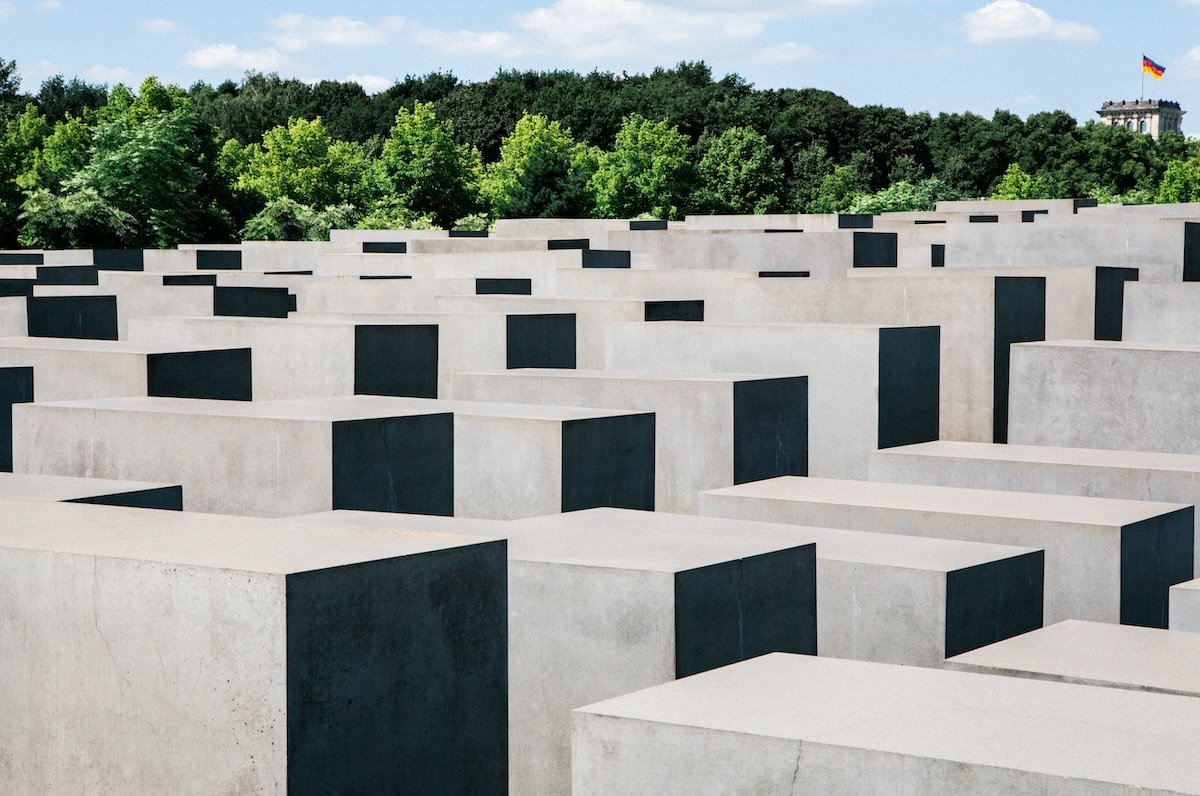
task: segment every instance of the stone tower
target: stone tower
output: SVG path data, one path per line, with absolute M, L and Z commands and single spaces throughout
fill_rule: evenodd
M 1158 141 L 1161 132 L 1174 132 L 1182 134 L 1182 117 L 1185 112 L 1177 102 L 1155 99 L 1105 101 L 1097 113 L 1105 123 L 1148 134 Z

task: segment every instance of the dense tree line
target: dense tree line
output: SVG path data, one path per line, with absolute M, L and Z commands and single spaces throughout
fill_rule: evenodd
M 989 119 L 969 112 L 933 115 L 874 105 L 855 107 L 834 93 L 811 88 L 757 90 L 734 74 L 717 80 L 702 62 L 640 74 L 502 71 L 485 82 L 466 83 L 444 72 L 405 78 L 374 96 L 352 82 L 306 82 L 250 72 L 240 81 L 177 87 L 148 77 L 136 91 L 53 77 L 35 93 L 23 93 L 16 63 L 0 59 L 0 246 L 171 246 L 184 241 L 227 241 L 242 238 L 321 239 L 331 227 L 481 226 L 498 217 L 680 217 L 687 213 L 868 212 L 931 208 L 938 199 L 1091 197 L 1130 203 L 1200 200 L 1198 143 L 1170 133 L 1157 142 L 1146 135 L 1053 111 L 1022 118 L 1000 109 Z

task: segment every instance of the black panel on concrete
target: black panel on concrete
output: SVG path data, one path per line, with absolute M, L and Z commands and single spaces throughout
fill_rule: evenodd
M 34 401 L 34 373 L 32 367 L 0 367 L 0 472 L 12 472 L 12 405 L 18 403 L 26 403 Z
M 101 270 L 122 271 L 144 271 L 144 253 L 142 249 L 93 249 L 93 264 Z
M 362 242 L 362 253 L 383 253 L 400 254 L 407 253 L 407 243 L 402 241 L 385 241 L 381 242 Z
M 704 321 L 704 300 L 682 300 L 680 301 L 644 301 L 644 318 L 645 322 L 666 321 Z
M 183 511 L 182 486 L 176 485 L 143 490 L 137 490 L 70 500 L 64 502 L 176 511 Z
M 33 287 L 38 280 L 32 279 L 0 279 L 0 297 L 7 297 L 18 296 L 27 297 L 33 295 Z
M 561 510 L 565 512 L 600 507 L 608 507 L 652 511 L 655 507 L 655 414 L 648 413 L 563 421 L 562 426 L 562 459 Z
M 1083 199 L 1073 199 L 1073 213 L 1077 214 L 1080 209 L 1098 207 L 1099 201 L 1093 198 L 1087 198 Z
M 1128 281 L 1138 281 L 1139 273 L 1138 268 L 1106 267 L 1096 267 L 1095 284 L 1095 299 L 1094 340 L 1121 341 L 1123 332 L 1123 312 L 1124 284 Z
M 810 544 L 675 573 L 675 677 L 681 678 L 772 652 L 817 654 L 815 545 Z
M 454 508 L 453 473 L 454 426 L 452 413 L 434 414 L 333 422 L 332 508 L 448 516 L 452 516 Z
M 436 324 L 414 324 L 410 325 L 355 325 L 354 380 L 354 393 L 361 395 L 379 395 L 430 398 L 438 398 L 438 357 L 439 329 Z
M 945 244 L 931 244 L 931 267 L 939 268 L 945 266 Z
M 196 250 L 196 267 L 200 270 L 240 270 L 242 266 L 242 252 L 238 250 Z
M 898 263 L 897 248 L 897 233 L 853 232 L 853 256 L 852 263 L 853 267 L 897 267 Z
M 216 286 L 217 282 L 217 275 L 213 274 L 184 274 L 180 275 L 163 275 L 162 280 L 163 286 L 171 286 L 182 285 L 193 286 L 197 285 L 206 286 Z
M 147 395 L 153 397 L 170 397 L 202 399 L 250 401 L 252 397 L 252 354 L 250 348 L 231 348 L 205 351 L 154 353 L 147 356 Z
M 448 237 L 453 238 L 486 238 L 490 235 L 487 230 L 450 230 L 448 233 Z
M 838 214 L 838 229 L 869 229 L 873 228 L 874 216 L 869 214 Z
M 768 228 L 763 230 L 764 233 L 773 234 L 802 233 L 805 231 L 803 229 L 787 228 L 789 229 L 781 228 Z
M 524 368 L 549 368 L 572 369 L 576 368 L 576 314 L 559 314 L 507 315 L 506 365 L 507 369 Z
M 27 252 L 18 252 L 4 253 L 0 252 L 0 265 L 43 265 L 45 256 L 41 253 Z
M 968 219 L 969 223 L 998 223 L 999 219 L 998 215 L 971 215 Z
M 547 241 L 547 250 L 586 250 L 590 248 L 590 239 L 584 238 L 582 239 L 551 239 Z
M 880 328 L 879 333 L 878 396 L 878 448 L 886 448 L 932 441 L 939 439 L 940 326 Z
M 503 796 L 507 791 L 507 609 L 505 541 L 497 541 L 286 576 L 287 713 L 287 792 L 296 796 L 335 794 L 470 794 Z
M 1006 443 L 1007 438 L 1010 344 L 1045 340 L 1046 283 L 1044 277 L 996 277 L 994 300 L 994 348 L 993 443 Z
M 41 297 L 31 296 L 26 299 L 28 336 L 39 337 L 118 340 L 117 303 L 116 296 L 53 296 Z
M 477 278 L 475 282 L 475 295 L 532 295 L 532 280 L 517 278 Z
M 738 484 L 786 475 L 808 475 L 808 413 L 807 376 L 735 381 L 733 388 L 734 483 Z
M 1120 593 L 1120 623 L 1160 628 L 1168 627 L 1168 599 L 1170 586 L 1193 579 L 1194 527 L 1194 506 L 1182 509 L 1121 528 Z
M 1044 551 L 1038 550 L 1024 554 L 946 573 L 945 638 L 945 656 L 950 657 L 1040 628 L 1043 623 Z
M 810 271 L 759 271 L 757 275 L 761 278 L 805 278 L 810 276 Z
M 289 313 L 295 309 L 295 297 L 284 287 L 263 287 L 243 286 L 231 287 L 213 286 L 213 316 L 261 317 L 266 318 L 287 318 Z
M 1185 222 L 1184 227 L 1183 258 L 1183 281 L 1193 282 L 1200 281 L 1200 223 L 1194 222 Z
M 922 225 L 943 224 L 948 223 L 943 219 L 920 219 L 913 221 L 914 225 Z
M 357 278 L 361 280 L 403 280 L 412 279 L 412 275 L 361 275 Z
M 627 269 L 631 267 L 631 255 L 629 250 L 609 250 L 589 249 L 582 251 L 581 263 L 583 268 L 622 268 Z
M 1042 210 L 1025 210 L 1021 211 L 1021 221 L 1024 223 L 1030 223 L 1035 222 L 1038 215 L 1048 215 L 1049 211 L 1044 209 Z
M 668 221 L 664 220 L 631 220 L 629 223 L 629 231 L 660 231 L 668 229 Z
M 288 275 L 309 276 L 313 275 L 313 270 L 282 270 L 280 271 L 267 271 L 263 273 L 266 275 Z
M 38 284 L 47 285 L 98 285 L 98 268 L 93 265 L 71 265 L 67 266 L 39 266 L 36 271 Z

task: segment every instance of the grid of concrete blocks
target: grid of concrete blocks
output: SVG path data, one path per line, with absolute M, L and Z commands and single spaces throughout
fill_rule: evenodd
M 1200 206 L 1119 207 L 1068 201 L 942 203 L 935 212 L 865 216 L 718 216 L 662 221 L 499 220 L 492 232 L 333 231 L 328 242 L 182 246 L 176 250 L 0 251 L 0 791 L 5 793 L 384 794 L 1200 793 L 1200 552 L 1195 543 L 1200 457 Z

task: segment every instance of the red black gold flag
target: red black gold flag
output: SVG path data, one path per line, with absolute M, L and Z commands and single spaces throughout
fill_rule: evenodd
M 1165 72 L 1165 68 L 1154 62 L 1154 61 L 1143 55 L 1143 72 L 1151 74 L 1156 79 L 1161 79 Z

